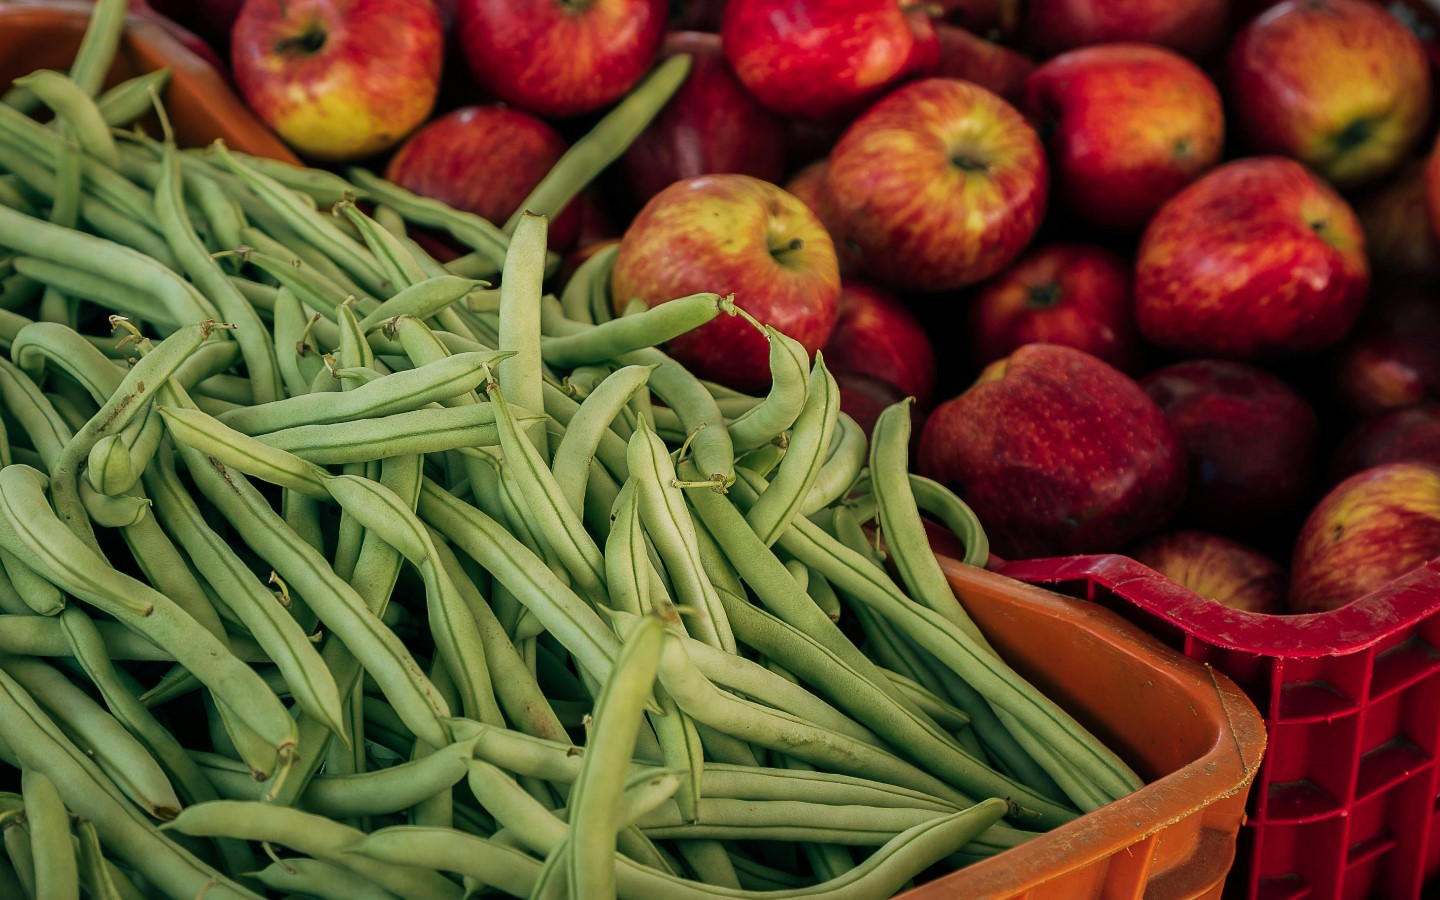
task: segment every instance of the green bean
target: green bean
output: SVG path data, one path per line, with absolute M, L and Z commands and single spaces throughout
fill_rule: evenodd
M 793 520 L 798 517 L 823 465 L 825 452 L 830 446 L 839 413 L 840 401 L 838 386 L 824 365 L 822 353 L 817 352 L 805 405 L 795 423 L 786 453 L 769 484 L 746 515 L 746 520 L 766 546 L 772 545 Z
M 660 808 L 640 820 L 638 826 L 653 839 L 703 839 L 722 840 L 797 841 L 854 846 L 880 846 L 907 829 L 946 815 L 935 811 L 779 803 L 768 804 L 720 799 L 702 800 L 699 821 L 684 821 L 673 803 Z
M 418 866 L 378 864 L 351 851 L 352 847 L 363 840 L 364 833 L 323 817 L 276 805 L 235 801 L 214 801 L 189 807 L 162 828 L 193 836 L 220 836 L 279 844 L 352 871 L 398 896 L 426 900 L 459 900 L 462 889 L 427 866 Z
M 171 74 L 170 67 L 164 67 L 123 81 L 98 96 L 96 102 L 104 123 L 113 128 L 124 127 L 152 110 L 154 97 L 160 94 L 168 84 Z
M 485 379 L 490 366 L 510 354 L 500 351 L 457 354 L 413 369 L 378 378 L 351 391 L 335 394 L 293 396 L 286 399 L 235 410 L 218 418 L 226 425 L 244 434 L 259 435 L 301 425 L 329 424 L 410 411 L 471 391 Z
M 217 141 L 210 147 L 219 162 L 251 190 L 292 229 L 359 282 L 366 290 L 383 294 L 384 276 L 374 258 L 365 247 L 349 237 L 331 220 L 299 200 L 296 193 L 275 179 L 232 155 L 222 141 Z
M 79 879 L 75 853 L 72 847 L 68 813 L 54 783 L 43 772 L 25 767 L 20 776 L 25 814 L 33 852 L 36 896 L 56 900 L 79 899 Z
M 14 174 L 0 176 L 0 203 L 29 216 L 38 216 L 39 212 L 21 187 L 22 183 Z
M 309 196 L 321 207 L 330 207 L 348 199 L 365 199 L 365 191 L 335 174 L 324 169 L 301 167 L 279 160 L 253 155 L 236 150 L 229 150 L 230 156 L 293 191 Z M 197 154 L 208 153 L 207 149 L 186 151 Z
M 681 53 L 660 62 L 583 137 L 576 141 L 519 205 L 504 226 L 504 234 L 518 233 L 518 225 L 526 211 L 553 218 L 558 215 L 575 196 L 625 151 L 659 113 L 685 80 L 691 68 L 691 56 Z
M 397 896 L 364 877 L 341 866 L 309 857 L 292 857 L 280 862 L 273 863 L 252 876 L 262 884 L 274 891 L 326 900 L 398 900 Z
M 608 287 L 610 276 L 619 247 L 617 243 L 598 250 L 579 265 L 564 288 L 560 299 L 565 315 L 572 320 L 586 324 L 597 324 L 590 309 L 597 304 L 609 309 Z M 601 295 L 598 304 L 595 297 Z
M 970 718 L 965 712 L 929 690 L 923 685 L 897 672 L 886 670 L 884 674 L 906 697 L 941 727 L 953 732 L 966 728 L 970 723 Z
M 160 890 L 174 896 L 192 897 L 206 889 L 208 897 L 230 900 L 258 900 L 257 895 L 232 882 L 160 834 L 137 809 L 115 796 L 103 775 L 85 755 L 74 748 L 15 682 L 0 670 L 0 737 L 15 751 L 22 765 L 46 775 L 59 788 L 62 801 L 75 815 L 93 822 L 104 844 Z
M 422 279 L 404 288 L 382 303 L 360 321 L 360 327 L 364 332 L 377 328 L 387 320 L 402 315 L 411 315 L 423 319 L 428 319 L 464 297 L 482 283 L 449 275 L 442 275 L 431 278 Z
M 227 278 L 222 270 L 209 255 L 191 225 L 183 200 L 184 191 L 173 145 L 166 144 L 162 157 L 162 176 L 154 198 L 157 221 L 162 233 L 186 275 L 215 305 L 224 320 L 234 325 L 234 336 L 241 349 L 251 390 L 250 402 L 261 403 L 277 400 L 283 396 L 282 382 L 269 332 L 253 308 Z
M 499 349 L 513 351 L 514 355 L 496 366 L 495 376 L 504 392 L 517 404 L 533 410 L 544 407 L 541 392 L 542 374 L 540 306 L 548 222 L 544 216 L 527 216 L 523 218 L 507 253 L 502 277 L 499 322 Z M 547 438 L 543 429 L 532 426 L 525 433 L 543 457 L 548 458 Z
M 556 480 L 572 510 L 579 514 L 583 512 L 584 496 L 590 473 L 590 466 L 607 434 L 612 434 L 610 425 L 632 396 L 644 388 L 653 370 L 649 367 L 627 366 L 609 375 L 585 399 L 567 425 L 565 435 L 556 448 L 552 465 Z
M 451 544 L 474 559 L 500 583 L 505 585 L 574 656 L 581 669 L 597 679 L 605 677 L 619 648 L 619 642 L 598 615 L 545 566 L 537 565 L 534 556 L 509 532 L 479 510 L 455 498 L 427 478 L 422 487 L 419 504 L 420 517 L 445 536 Z
M 132 489 L 157 451 L 164 436 L 163 422 L 153 407 L 143 418 L 134 420 L 118 433 L 101 438 L 90 450 L 85 471 L 87 484 L 97 492 L 113 497 L 121 495 Z
M 629 466 L 636 483 L 641 520 L 674 582 L 678 601 L 698 611 L 686 623 L 697 638 L 712 646 L 735 653 L 735 640 L 723 608 L 714 587 L 705 575 L 696 545 L 694 526 L 686 509 L 683 495 L 669 456 L 662 442 L 641 420 L 629 443 Z
M 645 618 L 634 624 L 599 695 L 580 772 L 571 795 L 570 841 L 567 858 L 569 888 L 576 898 L 615 896 L 613 857 L 616 852 L 617 833 L 621 830 L 620 802 L 625 782 L 612 774 L 630 758 L 656 676 L 664 630 L 663 622 L 657 618 Z
M 160 819 L 173 818 L 182 804 L 163 771 L 140 742 L 121 726 L 119 722 L 53 667 L 33 659 L 8 656 L 0 658 L 0 667 L 23 687 L 55 720 L 57 724 L 111 779 L 121 791 L 150 815 Z
M 61 119 L 84 152 L 110 166 L 117 166 L 119 162 L 113 138 L 98 107 L 92 98 L 94 91 L 88 91 L 67 76 L 52 70 L 40 69 L 15 80 L 15 84 L 33 93 Z
M 541 343 L 541 356 L 547 364 L 560 369 L 602 362 L 632 351 L 646 349 L 673 339 L 707 323 L 722 313 L 735 316 L 734 296 L 724 297 L 711 293 L 699 293 L 661 303 L 637 315 L 627 316 L 569 336 L 551 338 Z
M 146 318 L 169 331 L 179 326 L 181 320 L 171 316 L 170 312 L 155 309 L 153 296 L 140 289 L 113 282 L 102 276 L 61 263 L 30 257 L 20 257 L 15 260 L 16 271 L 24 277 L 59 291 L 70 297 L 91 303 L 109 311 L 117 311 L 133 319 Z
M 496 272 L 503 265 L 510 239 L 491 223 L 476 215 L 454 209 L 438 201 L 420 196 L 382 179 L 367 170 L 356 167 L 348 170 L 349 179 L 372 199 L 393 209 L 406 219 L 417 224 L 444 229 L 456 239 L 484 255 L 494 266 Z
M 261 443 L 293 454 L 318 466 L 361 462 L 378 457 L 412 454 L 425 454 L 476 447 L 494 447 L 499 445 L 499 434 L 494 422 L 495 408 L 490 404 L 473 404 L 467 406 L 427 408 L 389 415 L 363 418 L 356 421 L 321 425 L 301 425 L 256 436 Z M 543 416 L 517 411 L 516 422 L 542 420 Z
M 951 491 L 933 480 L 912 473 L 908 477 L 914 500 L 921 511 L 934 515 L 960 540 L 965 549 L 963 562 L 980 567 L 985 566 L 989 558 L 989 543 L 981 523 L 968 505 Z
M 186 184 L 209 227 L 209 247 L 217 251 L 235 250 L 243 245 L 242 231 L 247 225 L 245 214 L 238 202 L 211 178 L 195 173 L 185 174 Z M 227 273 L 227 277 L 257 309 L 265 310 L 264 300 L 268 295 L 260 288 L 265 287 Z M 225 265 L 231 265 L 231 272 L 237 271 L 240 264 L 238 257 L 227 257 Z
M 748 451 L 769 443 L 794 425 L 805 406 L 809 393 L 810 376 L 809 353 L 802 345 L 770 326 L 762 326 L 769 345 L 769 366 L 771 374 L 771 388 L 766 398 L 729 424 L 728 429 L 737 452 Z
M 56 615 L 64 609 L 65 603 L 64 597 L 56 587 L 8 551 L 0 547 L 0 562 L 8 580 L 21 599 L 30 610 L 39 615 L 46 616 Z
M 855 420 L 842 411 L 837 420 L 837 429 L 825 460 L 800 509 L 800 515 L 809 516 L 841 500 L 861 475 L 867 459 L 867 437 Z
M 121 0 L 97 0 L 92 11 L 85 33 L 70 69 L 70 75 L 76 84 L 86 95 L 93 96 L 98 94 L 111 67 L 112 62 L 125 29 L 126 4 Z
M 403 242 L 357 208 L 353 201 L 343 199 L 332 207 L 332 215 L 341 216 L 352 226 L 371 253 L 384 276 L 388 295 L 425 280 L 428 276 L 424 268 Z
M 76 823 L 79 851 L 78 856 L 79 876 L 92 900 L 124 900 L 115 878 L 106 863 L 93 822 L 81 820 Z
M 36 900 L 36 877 L 33 848 L 30 840 L 28 827 L 20 817 L 5 820 L 3 827 L 5 849 L 13 864 L 17 879 L 21 884 L 22 892 L 21 896 L 30 900 Z
M 276 243 L 261 238 L 254 228 L 243 228 L 241 234 L 246 243 L 239 251 L 244 262 L 259 269 L 281 285 L 293 291 L 299 299 L 333 320 L 336 307 L 348 297 L 361 299 L 364 295 L 348 289 L 317 268 L 311 260 L 304 260 L 292 251 L 282 248 L 271 250 L 259 245 Z

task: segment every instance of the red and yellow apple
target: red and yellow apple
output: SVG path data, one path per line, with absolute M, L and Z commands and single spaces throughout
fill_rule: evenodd
M 1137 42 L 1161 45 L 1195 58 L 1203 57 L 1218 45 L 1223 35 L 1231 0 L 1027 0 L 1023 25 L 1024 44 L 1038 56 L 1047 57 L 1089 45 L 1119 42 Z
M 1038 136 L 1018 112 L 995 94 L 961 80 L 927 79 L 902 86 L 869 109 L 847 129 L 831 152 L 826 177 L 827 227 L 864 273 L 894 286 L 923 291 L 949 290 L 977 282 L 1006 267 L 1031 240 L 1044 214 L 1049 172 Z
M 1401 462 L 1378 466 L 1355 474 L 1336 486 L 1314 509 L 1301 530 L 1293 555 L 1289 604 L 1293 613 L 1319 612 L 1339 608 L 1382 587 L 1440 554 L 1440 467 L 1414 462 Z
M 1226 62 L 1229 103 L 1237 129 L 1257 152 L 1288 155 L 1311 166 L 1340 187 L 1363 183 L 1391 169 L 1415 147 L 1432 112 L 1429 62 L 1418 38 L 1380 4 L 1359 0 L 1287 0 L 1261 14 L 1237 35 Z
M 723 16 L 722 33 L 725 53 L 741 82 L 762 104 L 784 115 L 821 120 L 855 113 L 896 83 L 932 68 L 938 55 L 938 45 L 925 4 L 903 4 L 894 0 L 728 0 Z
M 301 154 L 316 159 L 336 161 L 359 159 L 392 147 L 429 116 L 437 97 L 444 43 L 439 14 L 431 0 L 248 0 L 233 25 L 231 53 L 235 79 L 247 103 L 278 135 Z
M 637 297 L 652 306 L 700 291 L 733 296 L 738 306 L 802 344 L 812 354 L 829 340 L 837 315 L 840 281 L 833 243 L 818 218 L 804 203 L 773 185 L 745 175 L 725 174 L 690 178 L 667 187 L 646 204 L 623 235 L 611 280 L 612 301 L 618 313 Z M 700 376 L 742 391 L 763 392 L 770 384 L 767 338 L 742 317 L 724 315 L 668 343 L 672 355 Z
M 823 351 L 826 365 L 832 373 L 849 372 L 862 373 L 888 382 L 900 390 L 900 400 L 907 396 L 915 397 L 917 407 L 928 409 L 935 387 L 936 369 L 933 348 L 924 328 L 912 312 L 892 294 L 871 285 L 853 280 L 842 280 L 836 325 Z
M 1033 250 L 988 283 L 979 291 L 970 310 L 971 340 L 975 362 L 983 365 L 1004 357 L 1025 344 L 1048 343 L 1078 348 L 1123 370 L 1134 364 L 1137 340 L 1133 323 L 1130 263 L 1115 252 L 1094 245 L 1056 244 Z
M 668 6 L 663 0 L 457 0 L 457 17 L 460 43 L 467 63 L 479 84 L 501 100 L 543 116 L 564 117 L 595 111 L 619 99 L 651 68 L 665 34 Z
M 1300 507 L 1312 482 L 1319 424 L 1312 406 L 1278 378 L 1254 366 L 1228 360 L 1196 360 L 1163 367 L 1141 379 L 1140 384 L 1162 410 L 1188 453 L 1189 489 L 1181 515 L 1187 522 L 1227 533 L 1252 530 L 1282 520 Z
M 1186 481 L 1184 450 L 1162 412 L 1135 382 L 1099 359 L 1072 348 L 1034 343 L 987 367 L 973 387 L 932 411 L 921 437 L 919 471 L 955 489 L 980 517 L 999 557 L 1014 558 L 1114 551 L 1164 526 L 1182 504 Z
M 1330 475 L 1332 481 L 1337 482 L 1354 473 L 1388 463 L 1399 462 L 1422 462 L 1440 466 L 1440 404 L 1428 403 L 1391 410 L 1360 423 L 1339 445 L 1332 460 Z
M 1127 555 L 1197 594 L 1234 609 L 1257 613 L 1276 614 L 1285 612 L 1287 577 L 1283 568 L 1265 555 L 1243 544 L 1219 535 L 1197 531 L 1179 531 L 1162 534 L 1147 540 L 1131 549 Z
M 1317 350 L 1336 343 L 1348 333 L 1361 313 L 1369 278 L 1363 234 L 1354 213 L 1339 195 L 1299 164 L 1276 156 L 1230 162 L 1199 179 L 1164 205 L 1146 229 L 1138 254 L 1136 281 L 1136 319 L 1142 335 L 1158 346 L 1187 355 L 1253 358 Z
M 499 105 L 465 107 L 430 122 L 414 133 L 390 160 L 384 177 L 408 190 L 480 216 L 494 223 L 504 223 L 568 148 L 563 138 L 543 120 L 523 111 Z M 574 242 L 579 224 L 579 203 L 573 201 L 550 222 L 548 240 L 550 247 L 563 252 Z
M 1339 399 L 1347 410 L 1362 417 L 1390 409 L 1413 405 L 1428 399 L 1440 399 L 1440 306 L 1435 302 L 1434 281 L 1424 280 L 1378 285 L 1354 334 L 1340 347 L 1332 369 Z
M 1164 202 L 1219 162 L 1224 142 L 1223 111 L 1219 92 L 1200 68 L 1182 56 L 1161 47 L 1137 44 L 1109 44 L 1070 51 L 1040 66 L 1025 82 L 1021 107 L 1044 135 L 1050 158 L 1054 194 L 1076 220 L 1114 230 L 1137 230 L 1145 225 Z
M 718 35 L 695 32 L 673 32 L 666 37 L 660 57 L 687 52 L 693 60 L 686 80 L 663 110 L 619 160 L 621 169 L 637 200 L 642 203 L 673 182 L 705 174 L 734 173 L 750 175 L 765 181 L 778 182 L 784 173 L 786 131 L 782 121 L 753 98 L 738 81 L 725 58 Z

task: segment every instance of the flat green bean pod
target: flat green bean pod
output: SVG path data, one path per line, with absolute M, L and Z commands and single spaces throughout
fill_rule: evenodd
M 560 369 L 603 362 L 626 353 L 659 345 L 708 323 L 722 313 L 736 315 L 733 296 L 725 297 L 712 293 L 700 293 L 664 302 L 637 314 L 613 320 L 590 330 L 563 337 L 548 338 L 541 343 L 541 356 L 547 364 Z
M 50 70 L 41 69 L 15 80 L 15 84 L 35 94 L 63 120 L 84 152 L 113 167 L 119 162 L 115 144 L 102 114 L 89 93 L 66 75 Z
M 746 520 L 767 546 L 771 545 L 796 517 L 801 516 L 801 510 L 823 466 L 825 453 L 830 446 L 840 410 L 839 387 L 824 365 L 822 356 L 818 351 L 810 378 L 809 394 L 804 407 L 796 421 L 785 455 L 776 469 L 770 483 L 746 515 Z
M 802 345 L 770 326 L 762 326 L 769 344 L 769 365 L 771 376 L 771 388 L 765 399 L 729 423 L 728 430 L 738 454 L 763 446 L 781 435 L 795 424 L 808 399 L 811 381 L 809 352 Z
M 363 462 L 374 458 L 408 454 L 425 454 L 499 445 L 499 434 L 494 422 L 494 408 L 492 404 L 478 403 L 465 406 L 425 408 L 408 412 L 325 425 L 302 425 L 256 436 L 262 444 L 293 454 L 317 466 Z M 543 416 L 515 410 L 517 422 L 543 421 Z
M 56 786 L 45 774 L 34 768 L 23 768 L 20 777 L 26 823 L 32 842 L 35 879 L 35 896 L 63 900 L 79 900 L 79 872 L 71 842 L 69 816 Z
M 403 288 L 364 317 L 359 324 L 362 331 L 369 331 L 379 327 L 386 321 L 397 316 L 410 315 L 422 319 L 428 319 L 465 297 L 471 292 L 486 283 L 449 275 L 441 275 L 436 277 L 424 278 Z
M 169 82 L 171 70 L 168 66 L 123 81 L 98 96 L 96 102 L 104 123 L 113 128 L 124 127 L 153 109 L 153 98 L 161 93 Z

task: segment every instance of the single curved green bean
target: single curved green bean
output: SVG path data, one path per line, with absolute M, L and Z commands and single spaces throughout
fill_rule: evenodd
M 235 431 L 254 436 L 299 425 L 327 424 L 410 411 L 471 391 L 485 380 L 491 366 L 510 355 L 501 351 L 456 354 L 416 368 L 377 378 L 351 391 L 318 395 L 301 395 L 270 403 L 234 410 L 217 418 Z
M 76 825 L 78 852 L 79 876 L 92 900 L 126 900 L 130 897 L 140 898 L 139 892 L 117 872 L 113 874 L 104 857 L 94 823 L 86 820 L 77 820 Z M 129 887 L 129 894 L 123 894 L 119 886 L 122 881 Z
M 792 427 L 804 408 L 809 395 L 811 374 L 809 353 L 802 345 L 770 326 L 762 326 L 769 345 L 769 366 L 771 374 L 771 388 L 765 399 L 730 423 L 728 429 L 737 452 L 744 452 L 766 445 Z
M 323 169 L 298 166 L 284 161 L 253 155 L 232 149 L 228 151 L 232 157 L 293 191 L 309 196 L 319 207 L 329 207 L 348 199 L 365 199 L 365 193 L 362 189 L 333 173 Z M 200 155 L 206 154 L 209 150 L 196 149 L 185 152 Z
M 326 273 L 312 260 L 304 259 L 291 250 L 264 236 L 256 228 L 242 228 L 241 235 L 244 244 L 238 251 L 245 264 L 255 267 L 283 286 L 293 291 L 301 301 L 333 320 L 336 308 L 349 297 L 354 297 L 365 306 L 373 309 L 379 303 L 366 294 L 352 290 Z
M 142 419 L 134 420 L 117 434 L 108 435 L 96 442 L 89 453 L 85 473 L 89 486 L 100 493 L 114 497 L 123 494 L 132 489 L 157 452 L 164 435 L 163 421 L 153 407 Z
M 32 846 L 36 896 L 58 900 L 79 900 L 79 874 L 71 839 L 69 816 L 55 784 L 38 769 L 23 768 L 20 777 L 25 816 Z
M 66 75 L 52 70 L 40 69 L 14 80 L 15 84 L 33 93 L 61 119 L 82 150 L 89 155 L 112 167 L 117 166 L 119 162 L 114 140 L 99 108 L 92 98 L 94 92 L 89 92 Z
M 92 97 L 98 94 L 109 71 L 125 29 L 126 3 L 122 0 L 97 0 L 91 13 L 86 30 L 71 66 L 70 75 L 85 94 Z
M 966 551 L 962 561 L 970 565 L 984 567 L 989 559 L 989 543 L 982 525 L 973 511 L 953 491 L 930 479 L 911 473 L 909 477 L 910 486 L 915 502 L 920 510 L 936 517 L 960 540 Z
M 496 366 L 495 377 L 505 394 L 517 404 L 533 410 L 543 408 L 540 303 L 543 290 L 544 262 L 548 225 L 546 217 L 527 215 L 518 220 L 523 225 L 517 229 L 506 256 L 501 285 L 499 324 L 499 349 L 513 351 L 513 355 Z M 549 458 L 548 441 L 543 428 L 532 426 L 525 433 L 544 458 Z
M 577 267 L 561 294 L 560 301 L 565 315 L 575 321 L 593 325 L 597 324 L 592 313 L 592 307 L 599 305 L 609 310 L 610 304 L 608 285 L 619 247 L 617 243 L 598 250 Z
M 17 816 L 6 819 L 3 825 L 5 851 L 12 863 L 15 875 L 21 886 L 20 897 L 30 900 L 36 897 L 36 876 L 34 864 L 34 854 L 29 835 L 29 830 L 22 817 Z M 7 757 L 14 757 L 13 751 L 5 753 Z
M 522 217 L 528 212 L 554 218 L 586 186 L 625 151 L 659 113 L 684 82 L 691 68 L 691 56 L 681 53 L 668 58 L 658 64 L 584 136 L 575 142 L 520 204 L 502 229 L 507 234 L 516 233 Z
M 281 862 L 275 862 L 252 876 L 268 889 L 292 896 L 316 897 L 322 900 L 401 900 L 395 895 L 365 877 L 346 868 L 322 860 L 305 857 L 290 857 Z
M 165 67 L 124 80 L 98 96 L 95 100 L 104 123 L 113 128 L 124 127 L 152 110 L 154 98 L 163 92 L 171 77 L 171 68 Z
M 443 229 L 456 239 L 479 252 L 493 265 L 492 271 L 499 271 L 503 265 L 509 243 L 509 238 L 491 223 L 479 216 L 452 208 L 441 202 L 415 194 L 381 178 L 366 169 L 354 167 L 347 170 L 350 180 L 372 199 L 393 209 L 407 220 L 421 225 Z
M 66 607 L 64 597 L 56 587 L 7 550 L 0 548 L 0 564 L 3 568 L 7 579 L 26 606 L 36 614 L 44 616 L 56 615 Z
M 661 303 L 635 315 L 629 315 L 572 335 L 547 339 L 541 342 L 541 356 L 548 365 L 559 368 L 569 368 L 602 362 L 629 352 L 654 347 L 708 323 L 722 313 L 736 315 L 733 296 L 725 297 L 712 293 L 699 293 Z
M 867 459 L 867 437 L 855 420 L 842 411 L 837 420 L 835 433 L 825 461 L 822 465 L 800 509 L 800 515 L 809 516 L 831 505 L 842 498 L 860 476 Z
M 422 319 L 429 319 L 463 298 L 484 283 L 449 275 L 442 275 L 430 278 L 423 278 L 401 289 L 365 316 L 359 324 L 362 331 L 369 331 L 379 327 L 388 320 L 403 315 L 410 315 Z
M 375 884 L 400 896 L 426 900 L 461 900 L 462 888 L 428 867 L 379 864 L 350 851 L 365 837 L 364 833 L 324 817 L 277 805 L 223 800 L 191 806 L 162 828 L 193 836 L 224 837 L 279 844 L 357 873 Z
M 424 268 L 402 241 L 360 210 L 352 200 L 342 200 L 331 207 L 332 215 L 341 216 L 355 229 L 377 263 L 385 279 L 383 286 L 387 295 L 391 295 L 425 280 L 428 276 Z
M 825 454 L 831 444 L 840 409 L 839 387 L 824 365 L 822 353 L 817 352 L 810 378 L 809 392 L 805 405 L 795 423 L 786 452 L 767 488 L 746 514 L 746 520 L 766 546 L 772 545 L 793 520 L 798 517 L 824 463 Z
M 628 365 L 606 376 L 581 404 L 575 414 L 566 425 L 566 432 L 556 448 L 552 464 L 555 479 L 571 508 L 578 514 L 583 513 L 585 492 L 590 474 L 590 467 L 606 434 L 612 434 L 611 424 L 634 395 L 646 386 L 653 368 Z
M 255 436 L 262 444 L 293 454 L 318 466 L 360 462 L 397 455 L 436 453 L 478 447 L 495 447 L 499 445 L 499 434 L 494 422 L 494 407 L 490 404 L 479 403 L 466 406 L 428 408 L 334 424 L 297 426 Z M 516 422 L 528 422 L 543 419 L 540 415 L 516 411 Z
M 106 778 L 88 758 L 69 743 L 19 685 L 0 671 L 0 737 L 13 749 L 23 766 L 44 773 L 55 784 L 66 807 L 79 817 L 92 821 L 103 843 L 158 889 L 174 896 L 193 897 L 205 890 L 208 897 L 226 900 L 259 900 L 259 896 L 226 878 L 158 832 L 139 810 L 113 794 Z

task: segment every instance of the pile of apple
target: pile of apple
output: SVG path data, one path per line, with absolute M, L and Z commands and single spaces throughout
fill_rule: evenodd
M 184 22 L 210 36 L 254 111 L 311 163 L 363 160 L 405 187 L 502 223 L 576 138 L 667 55 L 690 54 L 689 78 L 618 163 L 550 224 L 551 248 L 570 255 L 564 273 L 606 245 L 620 243 L 610 284 L 617 313 L 637 297 L 651 305 L 697 291 L 718 291 L 823 356 L 842 387 L 846 410 L 865 426 L 896 399 L 915 397 L 918 469 L 956 488 L 980 516 L 1001 558 L 1123 551 L 1227 605 L 1268 612 L 1327 610 L 1350 602 L 1440 554 L 1440 404 L 1440 268 L 1440 145 L 1434 145 L 1433 28 L 1413 7 L 1354 0 L 702 0 L 201 0 L 169 4 Z M 767 345 L 742 319 L 722 317 L 669 348 L 699 376 L 751 393 L 768 389 Z

